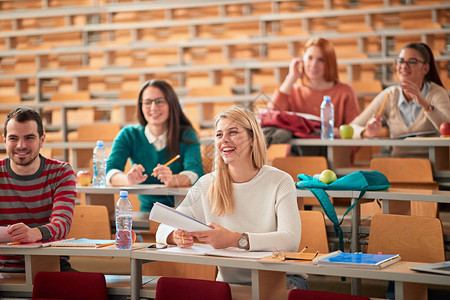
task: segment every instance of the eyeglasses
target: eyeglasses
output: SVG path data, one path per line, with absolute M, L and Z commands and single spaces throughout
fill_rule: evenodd
M 142 105 L 145 106 L 151 106 L 153 102 L 156 106 L 160 107 L 166 104 L 167 102 L 165 98 L 161 97 L 151 100 L 152 99 L 148 100 L 142 101 Z
M 396 64 L 401 65 L 402 65 L 406 63 L 408 67 L 412 67 L 416 65 L 418 64 L 416 63 L 425 63 L 425 61 L 422 61 L 415 58 L 412 58 L 406 61 L 404 59 L 400 58 L 396 58 L 395 60 Z

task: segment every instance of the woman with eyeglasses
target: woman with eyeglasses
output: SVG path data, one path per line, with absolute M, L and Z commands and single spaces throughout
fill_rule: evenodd
M 351 124 L 354 129 L 354 138 L 372 138 L 377 136 L 382 128 L 382 121 L 386 122 L 389 129 L 390 138 L 399 138 L 411 135 L 439 135 L 439 128 L 441 123 L 450 121 L 450 102 L 448 94 L 441 81 L 436 67 L 434 57 L 430 48 L 425 43 L 412 43 L 404 46 L 395 62 L 396 72 L 399 80 L 399 84 L 387 88 L 378 94 L 369 105 Z M 426 148 L 394 147 L 392 156 L 426 156 L 428 152 Z
M 198 178 L 204 174 L 200 150 L 200 143 L 191 123 L 183 112 L 176 94 L 172 87 L 167 82 L 160 80 L 147 81 L 140 89 L 137 104 L 137 116 L 140 124 L 127 126 L 120 131 L 113 143 L 111 153 L 107 162 L 107 172 L 106 181 L 115 186 L 132 186 L 136 184 L 158 184 L 162 183 L 170 187 L 189 186 L 196 182 Z M 150 211 L 154 202 L 161 202 L 170 206 L 174 206 L 174 201 L 172 196 L 139 195 L 140 211 Z M 133 168 L 124 174 L 124 168 L 129 157 Z M 181 156 L 168 166 L 163 165 L 179 154 Z

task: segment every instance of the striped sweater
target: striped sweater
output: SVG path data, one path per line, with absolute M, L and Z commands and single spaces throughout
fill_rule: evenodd
M 33 228 L 36 227 L 42 232 L 42 241 L 64 238 L 68 234 L 71 225 L 76 195 L 76 177 L 73 168 L 67 163 L 47 158 L 41 156 L 41 164 L 38 170 L 35 174 L 26 176 L 21 176 L 14 173 L 10 166 L 10 158 L 0 159 L 0 227 L 22 222 Z M 24 262 L 22 256 L 8 256 L 0 255 L 0 272 L 19 272 L 24 270 Z

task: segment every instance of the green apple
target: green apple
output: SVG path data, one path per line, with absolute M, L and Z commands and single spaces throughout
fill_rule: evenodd
M 354 131 L 354 129 L 349 125 L 344 124 L 339 127 L 339 131 L 341 138 L 346 139 L 352 139 Z
M 329 184 L 337 180 L 337 177 L 334 171 L 327 169 L 321 172 L 323 173 L 320 174 L 319 181 L 320 181 L 326 184 Z

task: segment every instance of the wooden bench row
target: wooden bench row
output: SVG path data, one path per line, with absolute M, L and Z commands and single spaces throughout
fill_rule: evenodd
M 11 49 L 22 47 L 53 47 L 57 45 L 81 45 L 96 44 L 100 41 L 108 42 L 113 40 L 119 43 L 132 43 L 144 40 L 150 41 L 167 40 L 183 41 L 197 38 L 214 37 L 214 30 L 223 36 L 243 36 L 249 38 L 256 35 L 263 36 L 268 33 L 275 34 L 281 31 L 281 27 L 290 27 L 299 35 L 304 34 L 323 33 L 331 30 L 338 31 L 366 31 L 377 30 L 385 28 L 422 29 L 426 27 L 438 28 L 447 23 L 446 12 L 450 6 L 449 2 L 431 5 L 400 5 L 389 7 L 326 10 L 317 12 L 275 13 L 256 15 L 244 15 L 235 17 L 221 16 L 194 19 L 178 20 L 173 19 L 136 21 L 132 18 L 133 22 L 116 22 L 110 18 L 88 18 L 86 14 L 81 16 L 89 19 L 58 27 L 51 26 L 35 29 L 20 29 L 20 26 L 13 26 L 12 30 L 0 31 L 0 48 Z M 401 21 L 397 23 L 389 21 L 384 22 L 387 17 Z M 61 33 L 67 38 L 61 39 Z

